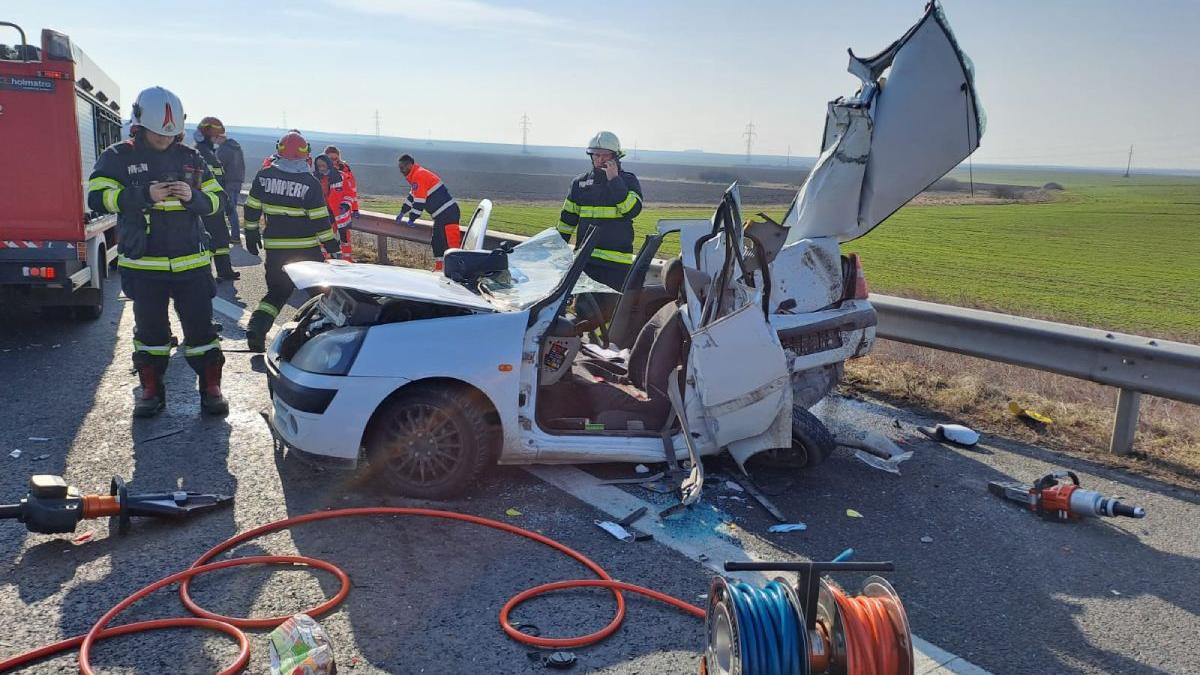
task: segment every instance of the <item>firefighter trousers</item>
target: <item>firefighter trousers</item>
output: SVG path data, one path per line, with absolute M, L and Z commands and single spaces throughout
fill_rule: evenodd
M 585 273 L 594 280 L 619 292 L 617 293 L 596 293 L 588 294 L 595 302 L 601 318 L 605 324 L 611 321 L 620 297 L 619 293 L 623 287 L 625 279 L 631 266 L 626 264 L 602 262 L 591 259 L 584 269 Z
M 230 258 L 230 235 L 224 214 L 203 218 L 205 228 L 209 235 L 210 239 L 209 249 L 212 255 L 213 264 L 218 276 L 227 279 L 233 277 L 233 271 Z
M 455 202 L 444 211 L 435 216 L 431 242 L 434 258 L 440 260 L 448 248 L 458 248 L 461 242 L 461 233 L 459 226 L 461 215 L 459 206 Z
M 161 374 L 166 372 L 172 345 L 168 306 L 172 300 L 184 334 L 182 346 L 187 362 L 202 377 L 207 364 L 224 362 L 219 339 L 213 324 L 212 300 L 217 289 L 208 266 L 185 272 L 142 272 L 122 269 L 122 289 L 132 301 L 135 321 L 133 362 L 136 368 L 147 364 Z
M 286 304 L 296 287 L 283 268 L 287 264 L 300 261 L 313 261 L 320 262 L 324 260 L 321 247 L 316 246 L 302 249 L 269 249 L 265 251 L 264 271 L 267 288 L 267 292 L 254 311 L 247 325 L 248 333 L 265 337 L 282 307 Z

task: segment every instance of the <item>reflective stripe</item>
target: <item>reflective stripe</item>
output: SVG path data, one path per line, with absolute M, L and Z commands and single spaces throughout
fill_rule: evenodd
M 311 219 L 329 218 L 330 212 L 326 206 L 322 206 L 317 208 L 307 210 L 307 216 Z
M 435 217 L 444 211 L 452 205 L 456 205 L 456 200 L 452 199 L 448 201 L 448 202 L 431 214 L 431 217 Z
M 262 211 L 267 214 L 272 215 L 305 216 L 306 214 L 306 210 L 302 208 L 297 208 L 268 204 L 264 203 L 262 206 Z
M 222 189 L 218 181 L 215 179 L 210 179 L 201 184 L 200 189 L 206 192 L 220 192 Z
M 243 221 L 243 230 L 259 230 L 259 221 L 255 220 L 256 221 Z
M 270 315 L 273 317 L 277 317 L 279 309 L 264 301 L 261 301 L 257 306 L 255 310 L 256 312 L 261 311 Z
M 87 187 L 89 192 L 104 189 L 119 189 L 124 187 L 121 183 L 113 179 L 104 177 L 95 177 L 90 179 Z
M 226 247 L 223 247 L 212 250 L 212 255 L 216 256 L 223 255 L 230 255 L 230 248 Z
M 426 192 L 427 195 L 431 194 L 443 185 L 442 181 L 438 181 L 435 185 L 431 186 Z
M 580 206 L 579 216 L 586 218 L 599 219 L 615 219 L 625 217 L 618 211 L 618 207 L 612 206 Z
M 118 202 L 119 196 L 124 189 L 119 187 L 118 188 L 106 190 L 103 195 L 102 199 L 105 209 L 111 213 L 118 213 L 119 211 Z
M 577 226 L 570 225 L 562 221 L 558 222 L 557 229 L 560 233 L 570 235 L 575 234 L 577 230 Z
M 221 209 L 221 204 L 219 195 L 216 193 L 220 191 L 220 187 L 218 186 L 215 191 L 205 191 L 203 194 L 207 195 L 213 207 L 207 215 L 216 215 Z
M 251 195 L 246 198 L 245 205 L 252 208 L 261 209 L 262 205 L 261 201 Z
M 562 210 L 569 213 L 578 214 L 580 213 L 580 206 L 568 198 L 564 202 Z
M 632 210 L 640 199 L 640 196 L 634 191 L 630 189 L 624 201 L 623 201 L 615 207 L 620 214 L 625 214 Z
M 321 232 L 317 234 L 317 239 L 322 242 L 331 240 L 335 238 L 336 236 L 335 232 L 331 229 L 326 229 Z
M 184 351 L 186 357 L 196 356 L 220 347 L 220 343 L 219 339 L 216 339 L 211 342 L 203 345 L 191 347 L 186 347 Z
M 225 172 L 223 168 L 217 167 L 209 167 L 214 176 L 223 176 Z
M 292 238 L 263 238 L 263 245 L 265 249 L 300 249 L 319 246 L 320 243 L 315 235 L 310 237 Z M 331 235 L 333 231 L 329 231 Z
M 594 249 L 591 255 L 591 257 L 607 261 L 625 264 L 631 264 L 633 261 L 633 254 L 619 251 L 603 249 Z
M 156 356 L 170 356 L 171 345 L 154 345 L 156 346 L 147 345 L 138 340 L 133 340 L 135 352 L 144 352 Z
M 185 211 L 186 209 L 178 199 L 173 199 L 171 200 L 167 200 L 155 203 L 150 209 L 161 211 Z
M 119 256 L 118 265 L 122 268 L 144 270 L 181 272 L 209 265 L 211 261 L 211 255 L 206 250 L 205 252 L 173 258 L 157 257 L 128 258 L 123 255 Z

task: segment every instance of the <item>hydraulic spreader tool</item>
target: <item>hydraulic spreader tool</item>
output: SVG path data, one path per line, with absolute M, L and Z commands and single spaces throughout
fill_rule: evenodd
M 1047 519 L 1060 521 L 1077 520 L 1086 517 L 1110 517 L 1121 516 L 1142 519 L 1146 514 L 1144 508 L 1127 505 L 1114 498 L 1108 498 L 1097 492 L 1080 488 L 1080 482 L 1076 474 L 1070 471 L 1058 471 L 1044 476 L 1032 485 L 1015 482 L 993 481 L 989 483 L 989 491 L 998 496 L 1026 505 L 1028 509 Z
M 25 524 L 29 531 L 46 534 L 73 532 L 80 520 L 109 517 L 115 521 L 119 533 L 127 534 L 132 517 L 148 517 L 164 519 L 182 519 L 229 504 L 234 497 L 224 495 L 177 491 L 130 495 L 123 479 L 118 476 L 112 478 L 109 495 L 83 495 L 76 487 L 68 486 L 62 477 L 53 475 L 35 475 L 30 478 L 28 495 L 17 504 L 0 505 L 0 519 L 13 519 Z

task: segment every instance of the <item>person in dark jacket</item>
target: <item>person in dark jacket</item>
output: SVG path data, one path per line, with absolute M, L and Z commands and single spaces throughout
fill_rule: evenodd
M 563 205 L 557 229 L 567 242 L 574 234 L 576 249 L 590 236 L 596 242 L 584 272 L 594 279 L 620 292 L 633 259 L 633 220 L 640 214 L 642 207 L 642 189 L 634 173 L 622 169 L 620 161 L 623 156 L 617 136 L 611 132 L 601 131 L 593 137 L 587 149 L 592 161 L 592 169 L 574 179 Z
M 230 259 L 230 234 L 227 223 L 227 201 L 232 198 L 231 194 L 223 190 L 222 195 L 223 208 L 217 213 L 203 218 L 204 225 L 210 237 L 210 251 L 218 280 L 232 281 L 240 278 L 240 274 L 233 270 Z M 203 122 L 194 135 L 195 147 L 219 183 L 223 180 L 224 168 L 216 154 L 211 135 L 211 128 L 206 132 Z
M 109 146 L 98 159 L 88 183 L 88 207 L 95 211 L 118 214 L 118 257 L 123 291 L 132 300 L 135 323 L 133 360 L 142 388 L 134 407 L 134 416 L 145 417 L 156 415 L 166 406 L 163 380 L 172 347 L 168 305 L 172 299 L 184 333 L 183 349 L 187 362 L 198 374 L 202 410 L 211 414 L 227 414 L 229 406 L 220 389 L 224 359 L 212 320 L 212 300 L 216 291 L 211 271 L 208 236 L 200 219 L 218 213 L 223 207 L 222 188 L 197 151 L 181 142 L 184 130 L 184 112 L 179 98 L 165 88 L 155 87 L 140 92 L 132 108 L 132 139 Z
M 228 197 L 225 211 L 228 220 L 231 242 L 236 245 L 241 244 L 241 231 L 237 209 L 243 184 L 246 176 L 246 169 L 244 155 L 239 143 L 235 140 L 228 137 L 223 123 L 217 117 L 206 117 L 201 121 L 200 128 L 213 143 L 217 156 L 223 167 L 225 172 L 220 182 Z
M 244 208 L 244 224 L 247 252 L 257 256 L 260 245 L 265 251 L 265 272 L 267 292 L 254 311 L 247 326 L 247 346 L 252 352 L 265 352 L 265 339 L 281 308 L 295 290 L 295 286 L 283 268 L 288 263 L 304 260 L 323 261 L 322 244 L 330 256 L 337 256 L 339 248 L 332 226 L 333 222 L 319 181 L 309 170 L 310 145 L 299 132 L 288 132 L 277 143 L 277 158 L 254 177 Z

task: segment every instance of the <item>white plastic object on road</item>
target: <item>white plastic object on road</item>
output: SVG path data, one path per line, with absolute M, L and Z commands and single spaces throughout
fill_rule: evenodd
M 976 431 L 965 426 L 956 424 L 938 424 L 936 428 L 941 436 L 950 441 L 965 446 L 972 446 L 978 443 L 980 439 L 980 434 Z
M 615 538 L 628 543 L 634 541 L 634 535 L 618 523 L 610 521 L 598 521 L 594 521 L 596 525 L 610 534 Z

